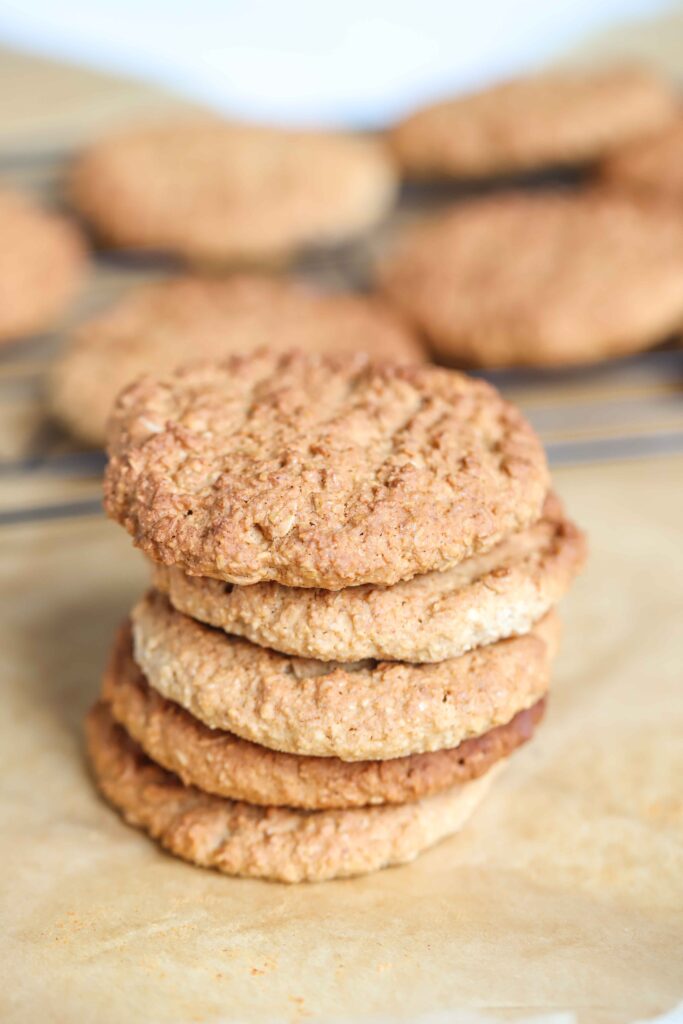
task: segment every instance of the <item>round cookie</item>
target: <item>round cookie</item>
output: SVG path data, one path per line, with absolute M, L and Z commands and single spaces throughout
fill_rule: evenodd
M 291 882 L 316 881 L 355 876 L 414 859 L 420 852 L 458 830 L 474 810 L 505 762 L 498 762 L 488 773 L 473 781 L 406 805 L 319 811 L 257 807 L 211 795 L 185 784 L 147 758 L 111 717 L 105 706 L 100 703 L 89 714 L 86 724 L 89 757 L 99 789 L 129 823 L 143 829 L 174 855 L 200 866 L 214 868 L 231 875 Z
M 314 809 L 345 808 L 389 803 L 402 804 L 475 779 L 531 738 L 544 713 L 545 699 L 518 713 L 509 722 L 462 743 L 456 748 L 389 760 L 345 762 L 333 757 L 304 757 L 270 750 L 221 730 L 209 729 L 178 705 L 160 696 L 148 683 L 133 659 L 130 625 L 126 624 L 118 634 L 104 678 L 101 697 L 113 717 L 156 763 L 177 775 L 186 785 L 193 785 L 205 792 L 258 805 L 272 805 Z
M 561 365 L 585 363 L 638 351 L 662 340 L 683 321 L 683 222 L 660 204 L 606 190 L 581 193 L 511 193 L 459 206 L 408 231 L 378 271 L 383 292 L 424 331 L 435 352 L 443 358 L 486 367 Z
M 49 385 L 49 401 L 53 412 L 73 433 L 89 443 L 104 446 L 107 419 L 115 398 L 125 385 L 145 373 L 159 373 L 192 360 L 219 358 L 265 346 L 282 351 L 296 346 L 303 351 L 340 353 L 364 351 L 373 356 L 403 362 L 423 361 L 425 352 L 408 326 L 379 300 L 349 293 L 325 294 L 311 290 L 297 280 L 242 274 L 227 279 L 182 277 L 142 285 L 129 293 L 112 309 L 81 326 L 54 366 Z
M 380 220 L 393 203 L 397 186 L 395 169 L 381 142 L 369 138 L 311 131 L 292 131 L 207 118 L 144 126 L 101 140 L 81 155 L 72 170 L 68 188 L 71 201 L 108 244 L 121 248 L 172 252 L 195 262 L 268 261 L 286 256 L 303 247 L 342 242 L 361 233 Z
M 623 186 L 641 194 L 673 201 L 677 203 L 683 202 L 683 116 L 667 124 L 660 130 L 626 144 L 607 155 L 599 167 L 600 178 L 609 185 Z
M 109 515 L 125 526 L 148 556 L 189 573 L 244 584 L 273 580 L 285 585 L 336 589 L 360 583 L 391 584 L 434 569 L 445 569 L 538 519 L 550 481 L 542 445 L 523 416 L 488 384 L 439 367 L 374 364 L 362 355 L 335 358 L 264 352 L 182 370 L 157 381 L 144 379 L 120 395 L 110 422 L 109 462 L 105 478 L 105 503 Z
M 472 178 L 564 165 L 581 164 L 594 159 L 613 146 L 657 128 L 675 115 L 677 100 L 673 89 L 645 69 L 619 68 L 593 72 L 560 72 L 512 80 L 472 94 L 442 101 L 413 113 L 395 126 L 388 136 L 391 147 L 406 175 L 417 178 L 441 177 Z
M 77 229 L 64 217 L 40 208 L 26 197 L 3 187 L 0 191 L 0 233 L 2 240 L 0 251 L 0 343 L 10 341 L 39 332 L 50 326 L 64 311 L 74 296 L 84 274 L 86 261 L 85 248 Z
M 239 588 L 215 579 L 188 576 L 176 568 L 153 564 L 153 582 L 177 610 L 211 626 L 287 654 L 326 661 L 352 662 L 369 658 L 413 662 L 436 662 L 456 657 L 476 647 L 526 632 L 561 599 L 585 560 L 585 537 L 565 516 L 558 498 L 551 495 L 546 501 L 542 518 L 526 530 L 511 535 L 487 552 L 468 559 L 451 569 L 421 575 L 390 587 L 357 586 L 335 591 L 286 587 L 270 582 Z
M 383 760 L 450 748 L 510 721 L 516 713 L 530 707 L 544 696 L 548 688 L 551 661 L 557 646 L 558 623 L 551 612 L 527 635 L 500 641 L 437 664 L 414 665 L 398 662 L 327 663 L 286 656 L 214 630 L 174 610 L 164 596 L 152 591 L 132 610 L 134 657 L 149 683 L 159 694 L 177 703 L 210 728 L 221 729 L 268 748 L 306 756 L 337 757 L 345 761 Z

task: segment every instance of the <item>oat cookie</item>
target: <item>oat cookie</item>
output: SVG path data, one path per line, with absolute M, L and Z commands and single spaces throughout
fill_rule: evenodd
M 478 779 L 410 804 L 345 810 L 310 811 L 258 807 L 206 794 L 186 784 L 148 759 L 113 720 L 105 706 L 98 703 L 86 721 L 89 755 L 97 784 L 109 801 L 120 811 L 128 823 L 143 829 L 174 855 L 200 866 L 215 868 L 227 874 L 289 882 L 318 881 L 358 875 L 414 859 L 421 851 L 460 829 L 505 763 L 501 761 Z
M 2 239 L 0 250 L 0 342 L 9 341 L 44 330 L 63 313 L 75 294 L 84 274 L 86 261 L 85 248 L 77 229 L 66 218 L 43 209 L 21 194 L 2 188 L 0 192 L 0 232 Z
M 411 114 L 391 131 L 389 138 L 394 153 L 407 175 L 420 178 L 446 176 L 469 178 L 554 166 L 580 164 L 593 160 L 614 145 L 646 133 L 673 118 L 678 105 L 674 90 L 645 69 L 616 68 L 597 72 L 559 72 L 509 81 L 475 93 L 440 102 Z
M 320 132 L 292 131 L 207 118 L 144 126 L 105 138 L 82 154 L 72 170 L 69 185 L 70 200 L 107 243 L 122 248 L 174 252 L 194 262 L 262 261 L 287 256 L 302 247 L 342 242 L 368 229 L 388 211 L 396 195 L 396 171 L 381 142 L 368 138 Z
M 247 353 L 264 346 L 280 351 L 295 347 L 303 351 L 340 353 L 364 351 L 375 357 L 404 362 L 423 361 L 425 352 L 410 328 L 380 300 L 349 293 L 319 293 L 292 279 L 242 274 L 223 279 L 186 276 L 147 284 L 135 288 L 110 310 L 81 326 L 53 368 L 49 388 L 49 400 L 53 412 L 73 433 L 92 444 L 104 446 L 107 417 L 119 391 L 145 372 L 163 374 L 175 365 L 201 359 L 217 359 L 236 353 Z
M 644 195 L 681 202 L 683 198 L 683 117 L 679 117 L 655 132 L 626 144 L 606 156 L 598 169 L 602 180 L 610 185 L 624 186 Z
M 271 749 L 308 756 L 334 756 L 346 761 L 379 760 L 450 748 L 508 722 L 518 712 L 534 705 L 547 692 L 551 661 L 557 646 L 557 620 L 551 612 L 529 634 L 501 641 L 438 664 L 413 665 L 399 662 L 328 663 L 285 656 L 207 627 L 174 610 L 163 596 L 152 591 L 132 610 L 135 659 L 152 687 L 165 698 L 175 701 L 210 728 L 221 729 Z
M 264 353 L 186 369 L 156 381 L 144 379 L 120 396 L 110 423 L 110 460 L 105 479 L 105 504 L 110 515 L 124 525 L 150 558 L 190 573 L 242 584 L 273 580 L 286 585 L 335 589 L 362 583 L 391 584 L 434 569 L 445 569 L 537 520 L 550 482 L 542 445 L 520 413 L 487 384 L 437 367 L 374 364 L 363 355 L 340 358 Z
M 422 575 L 390 587 L 357 586 L 337 591 L 286 587 L 270 582 L 240 588 L 211 578 L 189 576 L 177 569 L 152 563 L 154 586 L 167 595 L 174 608 L 200 621 L 263 646 L 300 657 L 348 662 L 370 658 L 414 662 L 435 662 L 458 656 L 473 648 L 526 632 L 561 599 L 585 560 L 585 537 L 564 515 L 560 502 L 553 494 L 546 501 L 542 518 L 526 530 L 509 536 L 486 553 L 471 557 L 450 570 Z
M 544 713 L 545 699 L 516 714 L 510 721 L 452 749 L 389 760 L 345 762 L 333 757 L 304 757 L 270 750 L 224 731 L 209 729 L 177 704 L 160 696 L 148 683 L 133 659 L 130 624 L 119 631 L 103 681 L 101 699 L 106 703 L 113 717 L 155 762 L 177 775 L 186 785 L 194 785 L 205 792 L 254 804 L 319 809 L 405 803 L 471 780 L 484 774 L 491 766 L 531 738 Z
M 659 342 L 683 321 L 683 222 L 660 204 L 605 190 L 595 190 L 580 194 L 544 193 L 510 193 L 459 206 L 407 231 L 378 272 L 383 290 L 425 332 L 435 351 L 443 358 L 484 366 L 579 364 L 634 352 Z

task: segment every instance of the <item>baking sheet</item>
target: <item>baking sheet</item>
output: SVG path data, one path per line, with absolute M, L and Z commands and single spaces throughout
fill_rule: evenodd
M 683 458 L 669 458 L 560 470 L 558 486 L 578 520 L 589 527 L 592 551 L 588 569 L 564 604 L 565 640 L 546 723 L 532 744 L 518 754 L 466 830 L 408 865 L 357 880 L 294 887 L 227 878 L 178 863 L 126 825 L 95 795 L 83 760 L 81 718 L 93 697 L 113 630 L 145 583 L 145 569 L 122 529 L 98 516 L 2 528 L 0 535 L 3 581 L 0 829 L 0 1019 L 10 1024 L 38 1021 L 110 1024 L 217 1022 L 451 1021 L 475 1024 L 514 1020 L 622 1024 L 670 1011 L 683 1000 L 683 702 L 681 658 Z

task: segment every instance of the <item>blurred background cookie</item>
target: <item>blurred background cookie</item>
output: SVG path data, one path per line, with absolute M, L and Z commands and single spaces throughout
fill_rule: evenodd
M 365 231 L 382 218 L 395 200 L 396 172 L 382 145 L 374 139 L 336 133 L 295 131 L 208 119 L 171 121 L 114 135 L 93 145 L 76 162 L 68 185 L 71 200 L 105 243 L 118 248 L 171 252 L 199 263 L 256 262 L 278 260 L 306 247 L 343 242 Z
M 561 192 L 510 193 L 456 206 L 408 230 L 378 271 L 380 288 L 425 333 L 435 353 L 443 359 L 484 367 L 569 365 L 590 362 L 638 351 L 662 341 L 683 322 L 683 222 L 660 205 L 626 195 L 597 190 L 583 193 Z
M 42 208 L 23 195 L 8 188 L 0 188 L 0 312 L 0 342 L 11 341 L 43 330 L 62 314 L 73 297 L 84 274 L 86 259 L 84 245 L 77 230 L 66 218 Z
M 296 280 L 244 273 L 228 279 L 179 277 L 140 286 L 124 297 L 116 306 L 81 326 L 53 367 L 49 383 L 49 403 L 56 416 L 73 434 L 94 445 L 104 445 L 107 414 L 118 392 L 133 379 L 148 371 L 163 372 L 193 359 L 212 359 L 265 346 L 282 350 L 294 347 L 307 351 L 339 353 L 364 350 L 373 356 L 407 362 L 424 360 L 424 349 L 402 317 L 379 299 L 348 293 L 322 293 Z
M 678 103 L 671 87 L 645 69 L 625 67 L 593 72 L 559 72 L 507 81 L 479 92 L 448 99 L 419 110 L 398 123 L 388 134 L 391 147 L 406 176 L 419 178 L 444 177 L 471 178 L 589 162 L 611 147 L 658 127 L 674 118 Z
M 683 116 L 679 116 L 658 131 L 636 139 L 608 154 L 601 164 L 599 170 L 601 178 L 607 183 L 626 187 L 643 194 L 681 202 L 683 198 Z

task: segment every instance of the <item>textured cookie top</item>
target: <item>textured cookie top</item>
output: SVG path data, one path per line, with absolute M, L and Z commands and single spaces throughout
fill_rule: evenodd
M 289 882 L 320 881 L 337 877 L 350 877 L 411 860 L 427 847 L 458 830 L 470 815 L 505 762 L 500 761 L 482 777 L 421 800 L 402 805 L 319 811 L 307 811 L 278 807 L 263 808 L 210 795 L 185 784 L 150 760 L 113 720 L 105 705 L 97 704 L 86 719 L 88 752 L 98 787 L 130 824 L 141 827 L 175 855 L 200 866 L 215 868 L 227 874 Z
M 422 361 L 424 352 L 410 328 L 379 300 L 348 293 L 319 293 L 292 279 L 242 274 L 225 279 L 184 277 L 142 285 L 125 296 L 116 306 L 81 327 L 54 366 L 50 382 L 50 403 L 55 414 L 75 433 L 90 443 L 104 445 L 106 421 L 115 398 L 125 385 L 147 372 L 161 374 L 190 360 L 217 359 L 236 353 L 247 353 L 264 346 L 280 351 L 296 347 L 303 351 L 336 353 L 364 351 L 374 356 L 402 362 Z
M 474 177 L 554 165 L 581 163 L 595 158 L 614 145 L 652 130 L 676 115 L 677 101 L 673 90 L 649 72 L 631 67 L 597 72 L 556 73 L 505 82 L 477 93 L 447 100 L 418 111 L 399 123 L 389 135 L 393 151 L 406 172 L 415 177 L 444 176 Z
M 678 202 L 683 201 L 683 118 L 679 117 L 659 130 L 629 143 L 607 155 L 600 167 L 600 174 L 606 182 L 625 186 L 643 194 L 672 199 Z
M 602 189 L 581 194 L 545 193 L 512 193 L 461 205 L 408 230 L 379 272 L 384 292 L 426 332 L 435 350 L 441 355 L 484 366 L 581 363 L 634 351 L 659 341 L 683 321 L 683 221 L 658 204 Z
M 62 313 L 74 295 L 84 273 L 86 259 L 84 245 L 77 229 L 65 218 L 38 207 L 25 196 L 3 188 L 0 192 L 0 234 L 2 238 L 0 249 L 0 341 L 9 340 L 42 330 Z
M 449 570 L 421 575 L 389 587 L 365 585 L 334 591 L 288 587 L 271 582 L 236 588 L 214 579 L 188 576 L 177 569 L 155 565 L 153 578 L 156 588 L 167 594 L 174 608 L 207 624 L 289 654 L 326 661 L 356 661 L 370 658 L 429 663 L 455 657 L 477 646 L 527 632 L 563 596 L 584 561 L 586 545 L 582 533 L 564 517 L 558 498 L 549 496 L 541 519 L 526 530 L 510 535 L 486 553 L 473 556 Z
M 346 762 L 334 757 L 306 757 L 274 751 L 221 730 L 208 728 L 177 704 L 162 697 L 148 683 L 133 659 L 130 627 L 127 623 L 119 633 L 103 680 L 102 697 L 114 718 L 154 761 L 179 776 L 183 782 L 206 792 L 254 804 L 320 809 L 406 803 L 478 777 L 530 739 L 544 712 L 545 699 L 515 715 L 509 722 L 449 749 L 388 760 Z
M 382 144 L 367 138 L 317 132 L 291 132 L 274 128 L 204 119 L 143 127 L 104 139 L 85 152 L 72 170 L 69 188 L 71 200 L 109 243 L 119 247 L 171 251 L 197 261 L 256 260 L 282 256 L 299 247 L 345 240 L 370 226 L 385 213 L 394 200 L 397 176 Z
M 413 665 L 400 662 L 328 663 L 285 656 L 205 626 L 174 610 L 164 597 L 153 591 L 134 608 L 132 615 L 135 659 L 152 687 L 163 696 L 178 703 L 207 726 L 228 731 L 266 747 L 295 754 L 339 758 L 346 761 L 379 760 L 449 748 L 510 721 L 514 715 L 536 703 L 547 692 L 551 661 L 558 643 L 558 624 L 552 612 L 527 635 L 500 641 L 437 664 Z
M 110 460 L 105 481 L 106 507 L 154 560 L 200 575 L 243 584 L 272 579 L 286 585 L 334 589 L 367 582 L 390 584 L 430 570 L 445 568 L 538 519 L 549 482 L 543 447 L 520 413 L 485 383 L 436 367 L 376 365 L 363 356 L 334 358 L 263 353 L 183 370 L 158 381 L 143 380 L 121 395 L 110 423 Z

